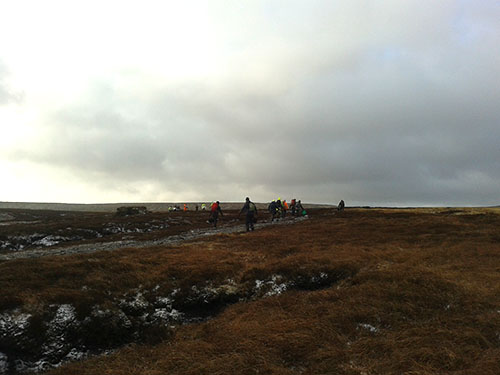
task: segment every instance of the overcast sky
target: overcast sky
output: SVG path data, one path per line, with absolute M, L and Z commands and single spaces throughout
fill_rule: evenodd
M 500 2 L 496 0 L 460 1 L 435 0 L 253 1 L 123 1 L 14 0 L 0 3 L 0 201 L 73 202 L 77 203 L 171 201 L 243 201 L 246 195 L 262 203 L 280 197 L 319 203 L 336 203 L 343 198 L 347 205 L 500 205 Z

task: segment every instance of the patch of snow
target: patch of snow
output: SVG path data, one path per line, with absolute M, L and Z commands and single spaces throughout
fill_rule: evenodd
M 279 283 L 280 279 L 281 281 L 281 276 L 277 275 L 273 275 L 272 278 L 271 283 L 270 281 L 271 290 L 266 293 L 265 296 L 271 296 L 275 295 L 280 294 L 287 290 L 288 286 L 287 283 Z
M 91 312 L 91 316 L 94 317 L 104 317 L 110 314 L 110 310 L 100 310 L 98 306 L 94 306 Z M 88 319 L 88 318 L 89 317 L 85 318 Z
M 255 288 L 256 292 L 260 292 L 262 290 L 266 290 L 268 291 L 263 295 L 267 297 L 281 294 L 282 293 L 287 290 L 291 283 L 281 282 L 283 276 L 277 275 L 273 275 L 269 281 L 255 280 Z
M 184 315 L 182 313 L 175 309 L 159 308 L 158 307 L 152 315 L 153 319 L 162 321 L 166 323 L 172 321 L 172 320 L 177 321 L 181 320 L 182 319 Z
M 75 309 L 71 304 L 63 304 L 58 307 L 53 319 L 49 322 L 47 332 L 47 338 L 42 347 L 42 356 L 40 360 L 34 363 L 34 366 L 37 371 L 41 371 L 58 366 L 58 361 L 66 356 L 68 352 L 71 348 L 71 344 L 67 337 L 69 329 L 74 326 L 79 324 L 76 318 Z M 52 357 L 52 361 L 48 360 Z M 57 357 L 56 361 L 53 360 Z
M 3 241 L 0 246 L 3 249 L 18 251 L 23 250 L 25 247 L 24 243 L 19 243 L 21 242 L 25 242 L 29 240 L 25 237 L 19 236 L 13 236 L 15 237 L 10 237 L 9 240 Z
M 149 304 L 145 299 L 143 295 L 140 291 L 138 291 L 135 296 L 133 296 L 131 300 L 123 299 L 120 300 L 119 305 L 121 308 L 126 307 L 130 308 L 134 310 L 144 310 L 148 308 Z
M 311 282 L 316 283 L 320 281 L 322 281 L 328 279 L 328 274 L 324 272 L 322 272 L 317 276 L 312 276 L 311 278 Z
M 15 217 L 7 213 L 0 213 L 0 221 L 7 221 L 14 220 L 15 218 Z
M 132 323 L 128 317 L 123 311 L 119 309 L 116 311 L 108 310 L 110 309 L 102 310 L 98 306 L 94 306 L 91 313 L 90 317 L 88 316 L 84 319 L 84 323 L 87 324 L 91 322 L 92 318 L 96 318 L 106 320 L 117 319 L 121 326 L 127 329 L 132 328 Z
M 8 357 L 4 353 L 0 352 L 0 374 L 6 374 L 8 369 Z
M 50 323 L 50 328 L 56 330 L 61 330 L 66 328 L 70 325 L 76 321 L 75 309 L 72 305 L 68 304 L 60 305 L 53 319 Z
M 3 249 L 10 248 L 12 245 L 12 243 L 8 241 L 2 241 L 0 244 L 0 248 Z
M 17 372 L 24 372 L 33 371 L 28 364 L 26 364 L 23 360 L 17 359 L 14 364 L 15 364 L 15 368 Z
M 133 325 L 131 321 L 127 315 L 121 310 L 118 310 L 117 317 L 118 315 L 118 321 L 120 322 L 121 326 L 127 329 L 130 329 Z
M 88 357 L 88 353 L 77 350 L 76 348 L 72 348 L 68 353 L 65 358 L 65 360 L 76 361 L 78 361 L 84 359 Z
M 159 296 L 161 297 L 157 297 L 156 301 L 156 305 L 161 306 L 171 307 L 172 305 L 173 300 L 171 298 L 167 297 L 163 297 Z
M 54 367 L 56 367 L 43 359 L 36 362 L 22 361 L 24 360 L 18 359 L 14 362 L 15 366 L 16 372 L 20 373 L 37 372 L 41 372 L 46 371 Z
M 42 372 L 47 371 L 53 368 L 57 367 L 57 364 L 53 364 L 48 361 L 44 359 L 41 359 L 33 364 L 29 367 L 30 371 L 35 372 Z
M 7 337 L 5 336 L 18 337 L 24 335 L 26 329 L 29 325 L 29 322 L 28 322 L 32 315 L 30 314 L 20 313 L 17 309 L 11 314 L 5 313 L 0 315 L 0 337 Z
M 362 328 L 367 330 L 372 333 L 376 333 L 380 331 L 379 330 L 378 328 L 373 326 L 373 325 L 363 323 L 359 323 L 357 327 L 358 329 Z

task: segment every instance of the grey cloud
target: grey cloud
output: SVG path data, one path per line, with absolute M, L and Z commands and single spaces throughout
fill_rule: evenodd
M 446 0 L 439 4 L 428 2 L 409 2 L 404 7 L 395 2 L 381 2 L 379 6 L 362 2 L 316 10 L 311 6 L 302 22 L 295 4 L 285 8 L 275 24 L 266 24 L 256 31 L 251 42 L 243 35 L 234 48 L 242 51 L 233 67 L 215 82 L 203 80 L 144 87 L 145 96 L 118 89 L 108 82 L 92 85 L 85 101 L 61 110 L 48 119 L 45 147 L 25 153 L 25 157 L 81 171 L 82 176 L 93 176 L 96 172 L 115 185 L 132 180 L 151 182 L 160 190 L 179 191 L 196 190 L 201 197 L 234 200 L 248 194 L 256 200 L 268 200 L 280 195 L 311 201 L 337 203 L 342 197 L 349 204 L 497 204 L 500 179 L 500 123 L 500 89 L 494 78 L 500 76 L 499 58 L 494 53 L 497 49 L 500 31 L 491 14 L 500 12 L 493 2 L 483 2 L 471 16 L 469 5 Z M 250 18 L 243 21 L 251 25 L 258 21 Z M 275 8 L 263 9 L 273 15 Z M 220 28 L 231 27 L 231 20 Z

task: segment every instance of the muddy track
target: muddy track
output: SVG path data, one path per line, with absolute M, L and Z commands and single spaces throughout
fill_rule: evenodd
M 176 235 L 150 240 L 143 241 L 125 240 L 101 243 L 91 243 L 53 248 L 38 248 L 16 252 L 8 254 L 0 254 L 0 261 L 5 261 L 17 259 L 36 258 L 47 256 L 62 255 L 85 254 L 101 251 L 111 251 L 123 248 L 139 248 L 146 247 L 175 245 L 186 241 L 219 234 L 225 234 L 245 232 L 245 226 L 239 222 L 231 223 L 221 227 L 212 229 L 208 228 L 200 229 L 195 229 Z M 272 222 L 263 222 L 255 224 L 255 229 L 257 229 L 273 225 L 287 225 L 297 223 L 306 220 L 307 217 L 289 219 Z

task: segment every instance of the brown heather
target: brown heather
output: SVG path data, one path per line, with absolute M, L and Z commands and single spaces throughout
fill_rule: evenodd
M 152 288 L 158 285 L 166 290 L 204 284 L 210 280 L 215 286 L 231 279 L 243 285 L 247 281 L 269 278 L 277 273 L 291 279 L 316 275 L 320 272 L 338 275 L 338 281 L 322 289 L 310 290 L 291 290 L 275 296 L 232 304 L 208 321 L 177 327 L 171 336 L 153 344 L 131 344 L 109 355 L 65 365 L 48 373 L 83 375 L 237 374 L 446 375 L 500 375 L 500 211 L 493 209 L 349 209 L 340 215 L 327 210 L 312 210 L 310 219 L 296 224 L 265 227 L 254 232 L 212 236 L 177 246 L 129 249 L 75 256 L 49 257 L 0 263 L 1 309 L 26 306 L 42 306 L 53 303 L 72 303 L 83 317 L 92 304 L 102 304 L 137 287 Z

